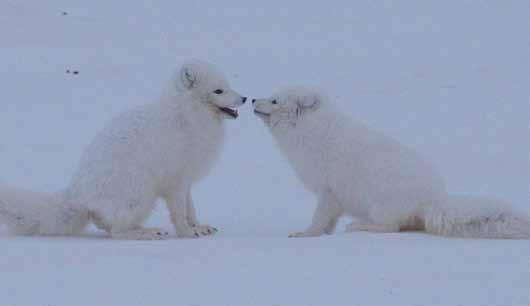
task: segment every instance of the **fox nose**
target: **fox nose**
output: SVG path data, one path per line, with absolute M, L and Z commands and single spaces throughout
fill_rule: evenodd
M 252 103 L 253 105 L 256 101 L 256 99 L 252 99 Z
M 248 97 L 243 97 L 242 100 L 243 105 L 246 101 L 248 99 L 246 98 Z

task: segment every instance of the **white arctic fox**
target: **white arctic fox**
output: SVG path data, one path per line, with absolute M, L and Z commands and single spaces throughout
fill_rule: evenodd
M 192 237 L 213 234 L 217 229 L 197 222 L 190 192 L 192 185 L 207 174 L 214 164 L 221 150 L 224 138 L 223 118 L 235 118 L 239 115 L 234 108 L 243 104 L 247 99 L 231 89 L 223 74 L 207 63 L 191 60 L 178 68 L 158 101 L 119 115 L 108 124 L 85 150 L 78 169 L 69 186 L 63 191 L 52 194 L 37 193 L 1 186 L 0 191 L 0 217 L 15 234 L 30 235 L 69 235 L 79 233 L 90 222 L 109 233 L 115 239 L 163 239 L 169 234 L 162 229 L 141 227 L 155 206 L 157 198 L 164 198 L 178 237 Z
M 281 151 L 286 157 L 305 186 L 318 196 L 318 204 L 311 226 L 303 232 L 291 234 L 292 237 L 316 236 L 333 232 L 340 216 L 347 215 L 354 217 L 354 221 L 349 227 L 349 231 L 396 232 L 410 230 L 424 230 L 430 233 L 449 236 L 477 238 L 530 238 L 530 218 L 495 200 L 447 195 L 443 180 L 437 170 L 414 151 L 391 138 L 351 120 L 334 108 L 331 102 L 324 94 L 305 88 L 287 88 L 269 98 L 253 100 L 256 115 L 261 117 L 270 130 Z

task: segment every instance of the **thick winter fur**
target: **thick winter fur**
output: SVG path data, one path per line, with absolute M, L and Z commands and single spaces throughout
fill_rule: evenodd
M 333 232 L 340 216 L 347 215 L 354 217 L 354 221 L 349 227 L 349 231 L 396 232 L 410 230 L 425 230 L 429 233 L 448 236 L 476 238 L 530 238 L 530 218 L 495 200 L 448 195 L 442 178 L 436 169 L 413 150 L 384 135 L 350 119 L 337 110 L 325 95 L 315 90 L 300 88 L 286 88 L 269 98 L 253 100 L 256 115 L 263 119 L 280 148 L 307 189 L 318 196 L 318 204 L 311 226 L 303 232 L 291 234 L 295 237 L 316 236 Z
M 224 138 L 223 120 L 236 117 L 238 112 L 232 109 L 243 104 L 246 99 L 231 89 L 224 76 L 209 64 L 198 61 L 189 61 L 177 69 L 159 100 L 153 103 L 122 114 L 112 120 L 96 137 L 84 152 L 78 169 L 67 188 L 63 191 L 52 194 L 37 193 L 0 186 L 0 217 L 14 233 L 25 235 L 70 235 L 80 233 L 90 221 L 113 237 L 121 239 L 160 239 L 167 236 L 167 232 L 161 229 L 141 227 L 153 209 L 158 198 L 165 198 L 172 222 L 179 237 L 193 237 L 212 234 L 217 230 L 207 225 L 200 225 L 197 221 L 190 191 L 193 184 L 205 176 L 215 163 L 221 150 Z

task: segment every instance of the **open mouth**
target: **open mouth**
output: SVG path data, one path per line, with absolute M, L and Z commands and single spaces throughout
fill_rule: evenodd
M 219 107 L 219 110 L 224 113 L 228 115 L 230 117 L 234 119 L 236 119 L 238 116 L 238 111 L 235 109 L 233 109 L 225 107 Z

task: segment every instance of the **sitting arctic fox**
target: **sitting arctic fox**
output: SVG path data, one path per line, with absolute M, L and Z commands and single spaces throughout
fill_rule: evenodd
M 318 195 L 318 204 L 311 226 L 303 232 L 291 234 L 291 237 L 317 236 L 334 232 L 338 218 L 345 214 L 354 217 L 354 221 L 349 227 L 349 231 L 394 232 L 413 230 L 424 230 L 433 234 L 458 237 L 530 239 L 530 218 L 499 201 L 474 197 L 448 195 L 442 178 L 435 168 L 414 151 L 391 138 L 351 120 L 336 109 L 325 95 L 314 90 L 294 87 L 283 90 L 267 99 L 253 99 L 255 115 L 261 117 L 270 130 L 281 151 L 286 157 L 307 189 Z
M 193 184 L 208 174 L 219 154 L 224 140 L 223 122 L 225 118 L 236 119 L 238 115 L 236 108 L 245 102 L 246 98 L 231 89 L 223 74 L 207 63 L 191 60 L 178 68 L 158 101 L 119 115 L 108 124 L 85 150 L 78 169 L 68 187 L 63 191 L 52 194 L 38 193 L 11 188 L 4 186 L 0 187 L 0 221 L 4 221 L 13 233 L 24 235 L 71 235 L 79 233 L 91 222 L 117 239 L 164 239 L 169 233 L 159 228 L 143 228 L 143 224 L 154 208 L 158 198 L 164 198 L 178 237 L 194 237 L 213 234 L 217 230 L 211 226 L 199 224 L 196 218 L 190 190 Z

